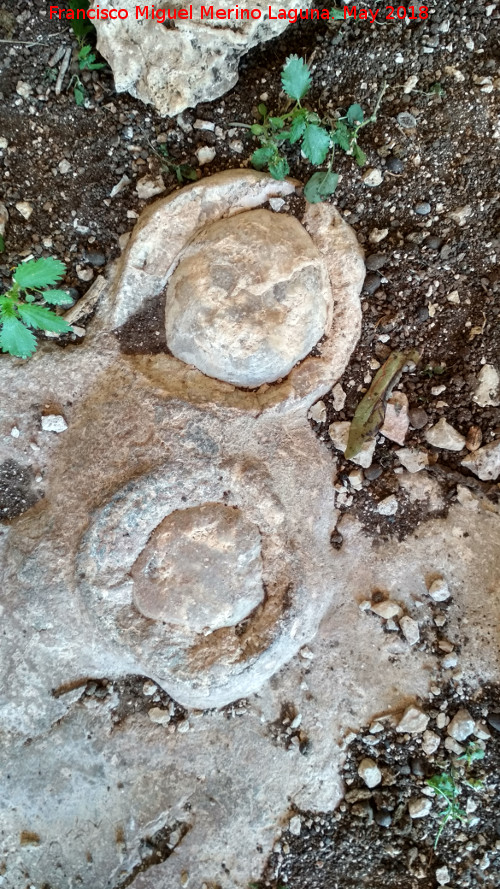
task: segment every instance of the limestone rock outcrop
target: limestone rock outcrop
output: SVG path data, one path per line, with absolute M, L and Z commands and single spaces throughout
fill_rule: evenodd
M 254 0 L 253 4 L 241 3 L 238 8 L 240 17 L 235 19 L 235 5 L 228 0 L 221 0 L 213 8 L 213 18 L 202 14 L 202 7 L 208 11 L 211 7 L 200 0 L 192 0 L 192 19 L 178 17 L 180 10 L 190 6 L 182 3 L 156 4 L 156 18 L 151 18 L 152 3 L 139 8 L 148 8 L 148 17 L 141 15 L 136 19 L 136 0 L 121 0 L 120 9 L 128 12 L 128 16 L 115 20 L 96 18 L 97 48 L 112 67 L 117 92 L 127 91 L 144 102 L 153 105 L 162 116 L 173 116 L 201 102 L 211 101 L 221 96 L 234 86 L 238 79 L 238 63 L 241 56 L 254 46 L 281 34 L 289 24 L 287 19 L 269 19 L 267 0 Z M 93 4 L 102 11 L 116 7 L 114 0 L 99 0 Z M 297 8 L 291 0 L 286 0 L 273 9 L 276 17 L 278 8 L 286 10 Z M 229 10 L 233 12 L 228 19 L 215 18 L 215 10 Z M 166 18 L 166 24 L 161 21 L 163 8 L 169 9 L 177 18 Z M 254 15 L 247 20 L 241 17 L 241 12 L 254 10 Z M 306 9 L 311 3 L 305 2 L 301 6 Z

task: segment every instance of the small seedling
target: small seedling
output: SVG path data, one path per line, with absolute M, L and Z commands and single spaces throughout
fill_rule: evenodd
M 95 35 L 95 27 L 87 18 L 83 19 L 75 17 L 71 22 L 72 29 L 77 40 L 79 49 L 78 54 L 78 65 L 80 71 L 88 70 L 89 71 L 99 70 L 106 67 L 106 62 L 97 62 L 97 57 L 91 44 L 87 42 L 90 37 Z M 86 95 L 85 89 L 78 75 L 74 74 L 70 81 L 69 88 L 73 87 L 73 91 L 75 102 L 78 106 L 84 106 Z M 88 11 L 90 4 L 90 0 L 69 0 L 68 6 L 75 12 L 78 10 Z
M 315 166 L 322 166 L 329 156 L 327 168 L 312 174 L 305 187 L 304 194 L 310 203 L 321 202 L 334 193 L 340 176 L 332 170 L 336 147 L 353 156 L 360 167 L 366 163 L 366 155 L 358 144 L 358 136 L 361 129 L 376 120 L 379 107 L 386 87 L 384 86 L 371 116 L 365 119 L 361 106 L 357 103 L 350 105 L 346 114 L 335 119 L 320 116 L 317 112 L 303 106 L 302 102 L 311 86 L 311 72 L 307 64 L 295 54 L 286 59 L 281 75 L 282 85 L 285 93 L 294 103 L 290 110 L 286 109 L 278 115 L 271 114 L 263 103 L 258 106 L 258 112 L 263 121 L 248 127 L 253 135 L 259 139 L 261 146 L 252 153 L 251 164 L 258 170 L 266 168 L 275 179 L 284 179 L 289 173 L 289 162 L 281 150 L 287 145 L 299 144 L 304 157 Z
M 57 283 L 65 274 L 65 264 L 54 258 L 43 258 L 38 260 L 31 260 L 18 266 L 14 271 L 11 288 L 0 299 L 0 347 L 2 351 L 21 358 L 28 358 L 35 352 L 37 344 L 36 339 L 30 328 L 59 333 L 66 333 L 72 330 L 66 321 L 49 309 L 40 304 L 40 300 L 49 305 L 68 305 L 73 301 L 66 291 L 55 289 L 44 289 Z
M 92 52 L 92 48 L 89 44 L 85 44 L 80 49 L 78 55 L 79 69 L 92 71 L 101 69 L 106 67 L 106 63 L 97 62 L 95 53 Z
M 455 820 L 465 824 L 468 820 L 467 814 L 459 805 L 458 798 L 462 791 L 462 784 L 476 791 L 483 787 L 483 781 L 472 780 L 466 777 L 466 770 L 476 761 L 484 758 L 484 750 L 478 745 L 470 743 L 464 754 L 457 758 L 454 762 L 466 764 L 457 769 L 454 764 L 450 764 L 450 772 L 446 771 L 449 765 L 445 763 L 443 772 L 433 776 L 425 782 L 447 803 L 440 814 L 438 832 L 433 846 L 436 848 L 442 833 L 448 822 Z
M 167 148 L 164 144 L 158 145 L 158 150 L 154 149 L 155 153 L 161 157 L 162 161 L 162 167 L 169 172 L 173 172 L 174 173 L 179 184 L 181 185 L 186 181 L 195 181 L 198 179 L 198 175 L 195 169 L 186 163 L 176 163 L 170 156 Z
M 76 74 L 71 78 L 68 89 L 69 88 L 73 87 L 73 91 L 75 102 L 78 106 L 83 106 L 85 102 L 86 95 L 84 87 L 79 77 Z

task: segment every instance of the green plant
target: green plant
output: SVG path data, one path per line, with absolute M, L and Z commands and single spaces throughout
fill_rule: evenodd
M 163 144 L 159 145 L 157 150 L 153 148 L 156 154 L 160 156 L 162 161 L 162 167 L 169 172 L 173 172 L 175 175 L 179 184 L 181 185 L 186 181 L 196 181 L 198 177 L 196 170 L 188 164 L 184 163 L 177 163 L 172 159 L 170 157 L 167 147 Z
M 442 833 L 447 823 L 453 820 L 463 823 L 468 821 L 467 813 L 459 806 L 458 798 L 462 791 L 462 784 L 476 791 L 483 787 L 483 781 L 472 780 L 466 776 L 466 771 L 474 761 L 484 759 L 484 750 L 478 745 L 470 743 L 464 754 L 457 758 L 452 764 L 444 763 L 442 772 L 431 777 L 426 783 L 447 803 L 440 812 L 438 832 L 434 844 L 435 849 Z M 457 768 L 455 763 L 465 763 Z
M 95 34 L 95 28 L 92 22 L 85 16 L 85 18 L 79 18 L 75 15 L 74 19 L 71 22 L 71 26 L 74 34 L 80 47 L 83 46 L 88 36 Z M 82 10 L 86 13 L 90 5 L 90 0 L 68 0 L 68 7 L 72 9 L 75 14 L 78 10 Z
M 106 67 L 106 62 L 98 62 L 92 44 L 88 42 L 89 38 L 95 36 L 95 27 L 91 21 L 87 18 L 79 18 L 75 17 L 71 22 L 72 29 L 77 41 L 79 49 L 77 58 L 80 71 L 88 70 L 89 71 L 99 70 Z M 76 104 L 83 107 L 86 96 L 85 89 L 78 75 L 74 74 L 70 81 L 69 88 L 73 87 L 73 92 Z M 90 0 L 69 0 L 68 6 L 76 13 L 79 9 L 87 13 L 90 4 Z
M 65 264 L 54 258 L 43 258 L 38 260 L 31 260 L 15 268 L 10 289 L 0 297 L 0 347 L 2 351 L 21 358 L 30 357 L 36 349 L 37 341 L 30 328 L 59 333 L 69 333 L 72 329 L 65 320 L 41 304 L 40 300 L 49 305 L 68 305 L 73 301 L 64 290 L 42 288 L 51 287 L 61 279 L 65 271 Z
M 318 113 L 303 106 L 302 101 L 311 87 L 311 73 L 307 64 L 295 54 L 286 60 L 281 76 L 282 86 L 287 96 L 295 104 L 277 115 L 271 115 L 264 103 L 257 106 L 262 122 L 248 127 L 253 135 L 259 139 L 260 145 L 253 153 L 251 159 L 252 165 L 258 169 L 267 168 L 274 178 L 282 180 L 289 172 L 288 161 L 281 149 L 287 145 L 299 144 L 303 155 L 315 166 L 322 166 L 330 155 L 327 168 L 312 174 L 305 187 L 304 194 L 308 201 L 316 204 L 335 192 L 340 177 L 333 170 L 335 149 L 339 148 L 354 157 L 359 167 L 366 163 L 366 155 L 358 144 L 358 136 L 361 129 L 376 120 L 381 100 L 386 87 L 382 89 L 372 115 L 365 119 L 361 106 L 357 103 L 350 105 L 346 114 L 335 119 L 327 117 L 322 118 Z

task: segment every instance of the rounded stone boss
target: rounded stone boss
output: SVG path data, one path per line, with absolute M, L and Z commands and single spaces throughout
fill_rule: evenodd
M 354 233 L 331 204 L 307 205 L 302 224 L 293 216 L 262 207 L 271 199 L 293 194 L 296 183 L 276 180 L 265 174 L 250 170 L 226 171 L 202 180 L 150 205 L 141 215 L 123 257 L 114 283 L 112 321 L 117 332 L 134 323 L 145 306 L 157 300 L 164 320 L 163 349 L 155 354 L 136 354 L 130 357 L 136 369 L 164 388 L 166 394 L 182 397 L 199 404 L 214 403 L 247 410 L 288 409 L 300 403 L 312 403 L 341 376 L 360 334 L 361 318 L 359 296 L 364 276 L 363 252 Z

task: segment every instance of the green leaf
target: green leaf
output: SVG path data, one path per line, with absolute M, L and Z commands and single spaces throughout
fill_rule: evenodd
M 73 301 L 70 295 L 66 291 L 58 290 L 49 290 L 43 291 L 40 295 L 42 296 L 46 303 L 53 305 L 67 305 L 72 303 Z M 28 296 L 26 299 L 28 300 Z
M 74 86 L 74 94 L 75 102 L 77 106 L 83 106 L 85 101 L 85 93 L 83 88 L 80 83 Z
M 355 141 L 352 146 L 353 154 L 357 164 L 361 167 L 365 165 L 367 158 L 365 153 Z
M 78 54 L 78 58 L 80 62 L 87 58 L 92 49 L 90 45 L 84 45 L 80 50 Z
M 16 302 L 9 295 L 5 294 L 6 295 L 0 296 L 0 321 L 2 317 L 16 317 Z
M 308 123 L 320 124 L 321 123 L 321 119 L 319 115 L 317 113 L 313 112 L 306 111 L 305 113 L 306 119 Z
M 294 118 L 292 122 L 289 134 L 290 143 L 293 144 L 299 140 L 303 135 L 305 131 L 306 122 L 303 114 Z
M 251 157 L 251 162 L 254 167 L 259 170 L 263 169 L 272 159 L 276 153 L 276 149 L 274 145 L 266 145 L 254 151 Z
M 253 124 L 250 128 L 251 133 L 254 135 L 261 135 L 265 133 L 265 128 L 261 125 L 257 124 Z
M 0 253 L 3 253 L 5 250 L 5 242 L 3 236 L 0 235 Z
M 33 354 L 36 349 L 36 338 L 15 316 L 1 318 L 0 339 L 0 347 L 2 351 L 21 358 L 27 358 Z
M 72 330 L 69 324 L 62 318 L 58 316 L 49 309 L 36 305 L 18 305 L 18 311 L 21 318 L 25 323 L 31 327 L 47 331 L 63 333 Z
M 365 443 L 373 439 L 384 422 L 385 405 L 386 401 L 392 389 L 399 379 L 404 365 L 410 360 L 417 364 L 420 359 L 419 353 L 412 351 L 406 353 L 395 351 L 389 357 L 376 374 L 366 394 L 358 406 L 351 424 L 345 458 L 352 459 L 361 451 Z
M 352 136 L 346 124 L 341 121 L 336 121 L 335 130 L 332 139 L 332 141 L 346 152 L 350 150 Z
M 96 57 L 94 53 L 90 53 L 86 59 L 80 60 L 79 64 L 80 70 L 87 70 L 91 71 L 98 70 L 102 69 L 106 67 L 106 63 L 100 63 L 96 61 Z
M 330 144 L 330 135 L 327 130 L 314 124 L 309 124 L 306 128 L 302 144 L 302 150 L 307 158 L 316 166 L 323 163 L 328 153 Z
M 363 122 L 364 118 L 363 110 L 359 104 L 355 103 L 350 106 L 347 112 L 347 118 L 348 122 L 351 126 L 355 126 Z
M 264 103 L 260 103 L 257 109 L 259 114 L 264 118 L 266 117 L 267 113 L 267 107 Z
M 269 164 L 269 171 L 272 177 L 278 180 L 284 179 L 288 175 L 289 171 L 289 166 L 286 158 L 278 156 L 276 160 Z
M 338 8 L 334 8 L 330 10 L 330 17 L 334 20 L 344 20 L 344 11 Z
M 282 129 L 284 125 L 284 121 L 283 117 L 277 117 L 279 116 L 275 117 L 271 117 L 269 118 L 269 122 L 271 125 L 273 129 Z
M 18 266 L 14 272 L 13 279 L 22 289 L 38 289 L 47 286 L 53 285 L 63 277 L 66 269 L 65 265 L 59 260 L 50 257 L 36 260 L 31 260 Z
M 310 88 L 311 82 L 311 77 L 309 69 L 305 62 L 296 55 L 292 55 L 287 59 L 283 69 L 281 77 L 283 88 L 287 95 L 296 101 L 300 101 Z
M 197 171 L 191 166 L 187 164 L 181 164 L 178 168 L 181 176 L 183 180 L 190 181 L 196 181 L 198 178 Z
M 308 181 L 304 189 L 304 195 L 310 203 L 318 203 L 324 200 L 336 190 L 339 178 L 339 175 L 330 171 L 322 171 L 312 175 Z
M 85 37 L 94 31 L 94 25 L 87 19 L 81 18 L 77 19 L 75 14 L 75 18 L 70 23 L 75 36 L 80 44 L 84 41 Z M 67 6 L 71 8 L 75 13 L 78 9 L 87 11 L 90 4 L 90 0 L 68 0 Z

